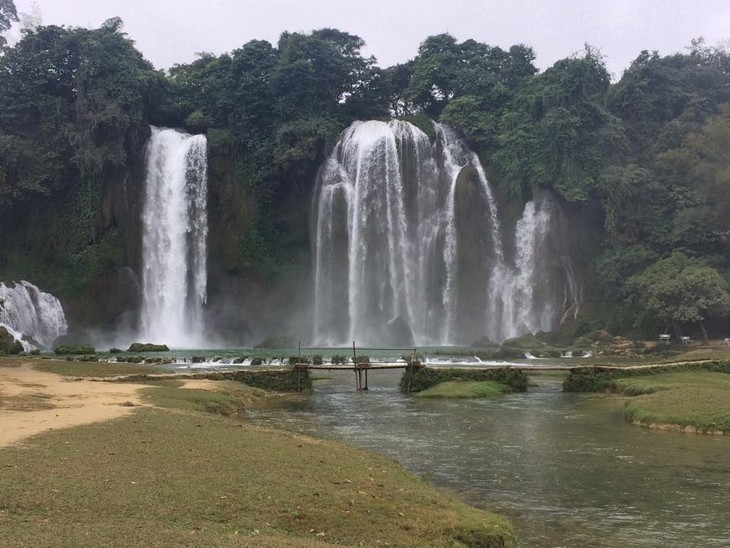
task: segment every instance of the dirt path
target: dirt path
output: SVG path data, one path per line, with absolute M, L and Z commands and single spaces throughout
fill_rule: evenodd
M 64 428 L 113 419 L 132 412 L 134 407 L 142 404 L 140 391 L 145 385 L 99 382 L 79 380 L 50 373 L 35 371 L 28 363 L 17 367 L 0 367 L 0 447 L 17 443 L 31 436 L 45 431 Z

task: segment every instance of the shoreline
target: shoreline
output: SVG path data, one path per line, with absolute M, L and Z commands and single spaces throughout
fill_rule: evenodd
M 21 412 L 38 419 L 37 412 L 51 412 L 52 422 L 39 422 L 36 430 L 17 428 L 12 440 L 0 445 L 0 467 L 6 471 L 0 484 L 1 518 L 5 546 L 24 546 L 32 539 L 35 546 L 78 545 L 147 545 L 170 546 L 193 545 L 308 546 L 348 545 L 433 546 L 518 546 L 512 524 L 505 518 L 467 504 L 452 495 L 428 485 L 396 461 L 350 445 L 259 426 L 228 417 L 267 398 L 267 392 L 232 381 L 190 380 L 159 380 L 149 384 L 130 384 L 34 371 L 32 361 L 0 361 L 0 434 Z M 19 404 L 22 397 L 29 407 L 39 400 L 52 409 L 8 409 L 9 402 Z M 77 421 L 62 420 L 67 410 L 76 410 Z

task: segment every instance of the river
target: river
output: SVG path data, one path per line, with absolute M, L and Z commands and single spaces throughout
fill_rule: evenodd
M 512 520 L 524 547 L 669 547 L 730 546 L 730 438 L 648 430 L 625 422 L 621 417 L 622 399 L 615 396 L 562 393 L 559 377 L 532 378 L 529 393 L 477 400 L 428 400 L 405 396 L 397 391 L 398 371 L 371 371 L 368 392 L 356 392 L 353 373 L 334 372 L 316 381 L 312 394 L 289 397 L 271 407 L 250 411 L 248 416 L 256 422 L 352 444 L 391 457 L 432 484 L 449 491 L 470 504 L 501 514 Z

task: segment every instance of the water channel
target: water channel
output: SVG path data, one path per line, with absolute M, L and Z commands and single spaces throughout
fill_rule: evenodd
M 654 431 L 626 423 L 621 417 L 622 399 L 612 396 L 562 393 L 559 377 L 532 378 L 529 392 L 492 399 L 468 400 L 427 400 L 404 396 L 397 391 L 398 371 L 370 372 L 370 391 L 357 393 L 352 373 L 334 372 L 317 381 L 311 394 L 288 398 L 271 407 L 249 412 L 255 422 L 356 445 L 391 457 L 435 486 L 448 490 L 470 504 L 502 514 L 513 522 L 524 547 L 730 547 L 730 438 Z

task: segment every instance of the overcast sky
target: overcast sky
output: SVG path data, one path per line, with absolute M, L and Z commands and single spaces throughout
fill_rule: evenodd
M 97 28 L 106 19 L 117 15 L 123 19 L 126 31 L 146 57 L 159 69 L 194 60 L 196 52 L 222 53 L 230 51 L 253 39 L 265 39 L 275 44 L 282 31 L 310 31 L 317 28 L 332 27 L 360 36 L 367 44 L 366 54 L 373 54 L 383 68 L 415 57 L 420 42 L 429 35 L 448 32 L 461 41 L 469 38 L 505 48 L 516 43 L 524 43 L 536 50 L 538 67 L 543 70 L 558 60 L 580 51 L 586 42 L 601 51 L 614 78 L 620 78 L 622 72 L 643 49 L 669 54 L 684 50 L 693 38 L 704 37 L 709 45 L 725 44 L 730 36 L 730 0 L 331 0 L 35 0 L 14 0 L 19 12 L 31 13 L 34 2 L 40 10 L 43 23 Z

